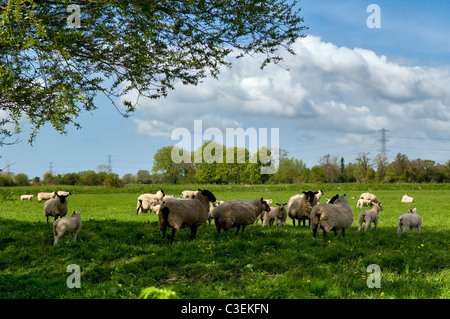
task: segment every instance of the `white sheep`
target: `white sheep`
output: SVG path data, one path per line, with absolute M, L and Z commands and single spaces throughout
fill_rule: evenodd
M 244 200 L 236 200 L 228 201 L 217 206 L 212 212 L 212 218 L 214 218 L 216 228 L 219 234 L 222 228 L 227 232 L 229 229 L 237 227 L 236 236 L 241 228 L 243 233 L 246 226 L 254 223 L 257 217 L 264 211 L 268 212 L 270 208 L 266 201 L 262 198 L 260 199 L 256 199 L 252 201 Z
M 26 200 L 28 201 L 32 201 L 32 197 L 33 198 L 35 197 L 34 193 L 33 195 L 21 195 L 21 196 L 20 200 L 22 201 Z
M 362 227 L 362 224 L 365 223 L 365 225 L 364 230 L 367 231 L 371 229 L 371 224 L 373 221 L 375 229 L 376 230 L 378 230 L 378 226 L 379 212 L 384 210 L 381 204 L 382 203 L 374 203 L 372 209 L 363 211 L 360 214 L 358 231 L 360 231 Z
M 410 203 L 414 202 L 414 198 L 409 196 L 406 194 L 404 194 L 402 198 L 401 202 L 406 203 Z
M 379 202 L 378 198 L 374 194 L 368 193 L 363 193 L 360 195 L 360 199 L 369 200 L 373 202 Z
M 373 206 L 373 204 L 371 200 L 361 199 L 362 198 L 358 199 L 356 207 L 358 208 L 358 207 L 362 208 L 363 207 Z
M 82 226 L 81 215 L 81 211 L 79 212 L 73 211 L 72 216 L 67 218 L 61 218 L 54 221 L 53 225 L 54 241 L 54 245 L 56 245 L 61 237 L 66 233 L 70 233 L 72 238 L 72 242 L 75 243 L 76 241 L 78 232 L 80 231 Z
M 152 194 L 148 193 L 142 194 L 138 197 L 136 212 L 136 214 L 140 214 L 141 212 L 146 213 L 150 210 L 154 210 L 151 208 L 162 203 L 162 201 L 165 195 L 163 190 L 159 190 L 155 193 L 157 194 Z
M 319 193 L 318 191 L 314 192 L 310 190 L 308 192 L 303 191 L 303 195 L 299 194 L 292 196 L 289 200 L 287 205 L 288 207 L 288 215 L 292 220 L 295 227 L 295 221 L 297 218 L 300 226 L 300 222 L 303 221 L 303 227 L 307 219 L 310 225 L 310 216 L 311 208 L 317 204 L 317 199 L 316 195 Z
M 39 193 L 38 194 L 38 202 L 41 202 L 43 200 L 47 200 L 52 199 L 56 197 L 56 192 L 49 193 L 45 192 L 41 192 Z
M 414 228 L 417 228 L 417 231 L 420 235 L 421 231 L 421 226 L 422 222 L 421 217 L 417 214 L 416 209 L 415 207 L 413 210 L 409 209 L 407 213 L 400 216 L 398 220 L 398 233 L 402 232 L 402 227 L 404 233 L 409 230 L 412 234 Z
M 173 243 L 175 234 L 176 231 L 185 228 L 190 228 L 191 232 L 190 240 L 191 240 L 196 238 L 197 228 L 205 224 L 208 218 L 208 214 L 210 207 L 209 202 L 215 202 L 216 200 L 215 196 L 208 190 L 199 190 L 194 199 L 181 199 L 173 198 L 163 201 L 159 210 L 159 227 L 162 232 L 163 239 L 165 239 L 167 226 L 172 228 L 171 243 Z
M 287 213 L 285 207 L 288 203 L 277 203 L 275 204 L 279 206 L 277 207 L 271 207 L 269 212 L 264 213 L 264 220 L 262 225 L 263 227 L 267 225 L 268 222 L 270 227 L 271 226 L 272 226 L 274 221 L 275 222 L 277 226 L 282 226 L 286 224 Z
M 47 219 L 47 224 L 48 222 L 48 217 L 52 215 L 55 219 L 55 222 L 58 218 L 63 217 L 67 214 L 68 210 L 68 205 L 67 207 L 68 202 L 67 197 L 70 195 L 59 195 L 56 191 L 55 193 L 57 197 L 58 198 L 49 199 L 44 205 L 44 215 Z
M 182 198 L 186 198 L 193 199 L 197 193 L 199 191 L 192 191 L 186 190 L 181 193 L 182 197 Z
M 310 225 L 314 238 L 316 237 L 317 229 L 319 228 L 323 229 L 323 237 L 325 238 L 330 231 L 334 231 L 335 235 L 337 235 L 338 231 L 342 229 L 342 236 L 345 237 L 345 230 L 351 226 L 354 219 L 352 210 L 344 194 L 340 198 L 338 194 L 331 199 L 329 203 L 324 203 L 318 204 L 311 209 L 310 220 Z

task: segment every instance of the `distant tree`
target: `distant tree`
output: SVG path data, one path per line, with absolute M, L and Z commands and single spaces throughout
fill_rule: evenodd
M 341 174 L 337 161 L 338 161 L 336 156 L 331 157 L 331 154 L 327 154 L 325 155 L 319 159 L 319 165 L 322 169 L 325 175 L 326 181 L 332 183 L 337 182 Z
M 118 188 L 123 187 L 124 183 L 122 179 L 119 178 L 118 174 L 112 173 L 108 173 L 105 177 L 104 181 L 103 182 L 104 186 Z
M 28 186 L 29 184 L 29 182 L 28 175 L 24 173 L 19 173 L 14 176 L 14 183 L 19 186 Z
M 128 173 L 122 176 L 122 180 L 123 180 L 125 184 L 132 184 L 137 183 L 137 179 L 136 175 L 130 174 L 132 173 Z
M 152 177 L 149 171 L 147 170 L 139 170 L 136 175 L 136 182 L 140 184 L 151 184 L 152 182 Z
M 388 159 L 380 154 L 377 154 L 373 160 L 372 165 L 372 166 L 376 168 L 376 173 L 375 178 L 376 176 L 376 181 L 380 182 L 384 181 L 386 174 L 387 168 L 389 164 Z

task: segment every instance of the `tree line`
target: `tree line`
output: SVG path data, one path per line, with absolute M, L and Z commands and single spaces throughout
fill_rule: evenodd
M 450 183 L 450 160 L 443 164 L 420 158 L 411 160 L 404 154 L 398 153 L 392 162 L 379 154 L 371 158 L 370 152 L 360 152 L 353 161 L 347 162 L 344 158 L 327 154 L 320 158 L 318 164 L 310 168 L 301 160 L 288 156 L 288 151 L 282 149 L 279 153 L 279 163 L 278 170 L 273 174 L 261 174 L 261 167 L 270 164 L 260 160 L 260 150 L 255 154 L 251 154 L 246 148 L 232 147 L 210 144 L 216 142 L 205 142 L 199 149 L 192 153 L 174 146 L 161 147 L 153 156 L 153 166 L 151 170 L 141 169 L 135 174 L 129 173 L 121 177 L 117 174 L 110 172 L 100 165 L 97 172 L 92 170 L 75 173 L 55 174 L 48 172 L 44 174 L 43 178 L 35 177 L 30 180 L 26 174 L 0 173 L 0 186 L 53 185 L 72 185 L 121 187 L 127 184 L 187 184 L 191 183 L 210 184 L 267 184 L 340 183 L 348 182 L 365 183 Z M 184 156 L 192 160 L 178 163 L 173 160 L 173 152 L 177 153 L 184 152 Z M 231 163 L 226 163 L 225 154 L 234 154 L 235 161 Z M 196 152 L 202 151 L 203 159 L 200 163 L 195 163 Z M 214 161 L 206 158 L 205 153 L 213 156 Z

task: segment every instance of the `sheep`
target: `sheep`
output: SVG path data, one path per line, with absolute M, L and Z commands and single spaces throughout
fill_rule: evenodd
M 421 217 L 417 214 L 416 209 L 415 207 L 413 210 L 409 209 L 407 213 L 401 215 L 398 220 L 398 232 L 399 234 L 402 230 L 403 227 L 403 233 L 404 233 L 409 230 L 412 234 L 414 228 L 417 228 L 417 231 L 420 235 L 421 231 L 421 226 L 422 222 Z
M 42 202 L 40 201 L 45 200 L 54 199 L 56 195 L 56 192 L 49 193 L 41 192 L 39 193 L 38 194 L 38 202 Z
M 361 199 L 362 198 L 358 199 L 356 207 L 358 208 L 359 207 L 361 208 L 365 206 L 367 207 L 369 206 L 373 206 L 373 204 L 371 200 Z
M 362 227 L 362 224 L 365 223 L 364 231 L 365 230 L 366 231 L 371 229 L 371 224 L 373 221 L 375 229 L 376 230 L 378 230 L 378 224 L 379 212 L 384 210 L 381 204 L 382 203 L 374 203 L 372 209 L 363 211 L 360 214 L 358 231 L 360 231 Z
M 337 193 L 330 201 L 330 203 L 322 203 L 315 206 L 311 209 L 310 220 L 310 225 L 314 238 L 316 237 L 317 229 L 320 228 L 323 230 L 323 237 L 325 238 L 330 231 L 334 231 L 336 237 L 339 230 L 342 230 L 342 236 L 345 237 L 345 230 L 352 225 L 354 217 L 350 206 L 344 194 L 340 198 Z
M 155 193 L 157 194 L 152 194 L 148 193 L 142 194 L 138 197 L 136 212 L 136 214 L 140 214 L 141 212 L 146 213 L 150 210 L 152 210 L 152 208 L 151 207 L 156 205 L 161 204 L 162 201 L 165 195 L 163 190 L 159 190 Z
M 186 190 L 181 193 L 182 197 L 182 198 L 186 198 L 193 199 L 197 193 L 199 191 L 192 191 Z
M 360 195 L 360 199 L 371 200 L 369 201 L 375 202 L 379 202 L 378 198 L 373 194 L 369 193 L 363 193 Z
M 404 194 L 402 198 L 401 202 L 406 203 L 410 203 L 414 202 L 414 198 L 409 196 L 406 194 Z
M 270 226 L 272 226 L 274 221 L 275 221 L 277 226 L 281 226 L 285 225 L 287 216 L 287 213 L 285 207 L 288 204 L 283 202 L 284 203 L 277 203 L 275 204 L 279 206 L 277 207 L 271 207 L 269 212 L 265 213 L 264 216 L 264 221 L 262 225 L 263 228 L 268 222 Z
M 34 193 L 33 195 L 21 195 L 21 196 L 20 200 L 22 201 L 26 200 L 28 201 L 32 201 L 32 197 L 33 198 L 35 197 Z
M 70 195 L 59 195 L 58 192 L 55 192 L 57 198 L 49 199 L 44 205 L 44 215 L 47 219 L 47 224 L 48 222 L 48 217 L 52 215 L 55 219 L 55 222 L 58 218 L 63 217 L 67 214 L 68 210 L 67 206 L 68 202 L 67 197 Z
M 59 240 L 66 232 L 71 234 L 72 242 L 75 243 L 76 241 L 78 232 L 80 231 L 82 226 L 81 215 L 80 215 L 82 211 L 77 212 L 73 210 L 71 217 L 65 218 L 61 218 L 54 221 L 53 225 L 54 241 L 53 246 L 57 244 Z
M 159 227 L 162 232 L 163 239 L 165 239 L 167 226 L 172 228 L 171 243 L 172 244 L 174 240 L 175 232 L 178 230 L 189 227 L 191 231 L 190 239 L 192 240 L 196 238 L 197 227 L 199 227 L 206 223 L 210 206 L 208 202 L 215 202 L 216 200 L 215 196 L 208 190 L 201 190 L 199 189 L 194 199 L 169 199 L 162 202 L 159 211 Z
M 266 201 L 261 197 L 260 199 L 256 199 L 252 201 L 244 200 L 232 200 L 219 205 L 212 211 L 212 218 L 214 219 L 217 232 L 220 234 L 221 229 L 227 231 L 232 228 L 237 227 L 236 234 L 237 235 L 242 225 L 242 232 L 244 232 L 245 227 L 250 224 L 253 224 L 258 216 L 264 211 L 269 212 L 270 208 Z
M 261 219 L 261 223 L 263 223 L 264 217 L 266 212 L 264 211 L 256 218 L 255 223 L 258 224 L 258 220 Z M 271 199 L 264 199 L 269 206 L 270 206 L 270 204 L 274 201 Z
M 317 204 L 319 202 L 321 198 L 324 193 L 322 190 L 318 190 L 317 193 L 318 194 L 315 194 Z
M 306 192 L 304 190 L 302 195 L 298 194 L 291 197 L 288 202 L 288 214 L 292 221 L 295 228 L 295 219 L 298 219 L 300 227 L 300 222 L 303 221 L 303 226 L 305 226 L 306 220 L 310 219 L 311 208 L 317 204 L 317 199 L 316 194 L 318 194 L 318 191 L 314 192 L 310 190 Z M 310 226 L 310 220 L 309 223 Z

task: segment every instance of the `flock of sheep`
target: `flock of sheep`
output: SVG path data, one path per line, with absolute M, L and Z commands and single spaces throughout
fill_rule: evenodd
M 345 195 L 340 196 L 337 194 L 325 203 L 318 203 L 323 194 L 322 190 L 314 191 L 305 191 L 290 198 L 288 202 L 276 203 L 277 207 L 269 207 L 273 200 L 258 198 L 252 201 L 244 200 L 217 201 L 216 197 L 208 190 L 182 191 L 182 198 L 177 198 L 172 195 L 167 197 L 161 189 L 154 194 L 144 193 L 138 197 L 136 214 L 153 211 L 159 215 L 159 226 L 165 240 L 167 228 L 172 228 L 170 242 L 173 243 L 176 231 L 185 228 L 190 228 L 191 232 L 190 239 L 196 239 L 197 228 L 213 220 L 218 233 L 237 227 L 236 235 L 248 225 L 256 223 L 261 219 L 263 228 L 268 224 L 272 226 L 274 222 L 279 226 L 285 225 L 287 216 L 291 218 L 294 226 L 297 219 L 299 225 L 308 221 L 314 238 L 318 229 L 322 229 L 324 238 L 331 230 L 337 235 L 338 231 L 342 231 L 342 235 L 345 236 L 345 230 L 353 224 L 353 213 Z M 50 193 L 38 193 L 38 201 L 46 200 L 44 207 L 44 217 L 54 217 L 53 230 L 55 246 L 65 233 L 70 233 L 74 244 L 82 225 L 80 212 L 73 211 L 72 216 L 64 218 L 68 212 L 68 197 L 72 193 L 59 191 Z M 376 231 L 378 227 L 378 217 L 383 208 L 377 197 L 369 193 L 363 193 L 358 200 L 357 207 L 372 206 L 374 208 L 360 212 L 358 232 L 365 223 L 364 231 L 369 231 L 373 222 Z M 412 234 L 414 227 L 420 234 L 422 221 L 415 208 L 398 217 L 398 233 L 410 230 Z M 401 202 L 413 202 L 413 198 L 405 194 Z M 35 195 L 22 195 L 21 200 L 32 200 Z
M 354 218 L 353 213 L 345 195 L 336 195 L 325 203 L 317 203 L 323 194 L 322 190 L 314 191 L 306 191 L 291 197 L 287 203 L 283 202 L 277 203 L 277 207 L 269 207 L 272 201 L 259 198 L 252 201 L 246 200 L 216 201 L 216 197 L 209 191 L 200 189 L 196 191 L 182 191 L 182 199 L 172 196 L 166 196 L 161 189 L 155 194 L 143 194 L 138 197 L 136 213 L 153 211 L 159 215 L 159 226 L 165 239 L 167 227 L 172 228 L 171 243 L 173 243 L 176 231 L 185 228 L 191 228 L 191 239 L 196 239 L 197 228 L 212 220 L 213 218 L 218 234 L 222 229 L 226 231 L 232 228 L 237 228 L 236 236 L 242 226 L 242 233 L 247 225 L 257 223 L 260 218 L 262 222 L 262 226 L 271 225 L 275 222 L 277 226 L 285 225 L 287 216 L 292 219 L 294 226 L 296 221 L 305 223 L 307 219 L 314 238 L 318 229 L 322 229 L 324 238 L 331 230 L 337 235 L 338 231 L 342 231 L 342 235 L 345 236 L 345 230 L 351 226 Z M 370 210 L 361 211 L 358 230 L 359 232 L 365 223 L 364 231 L 370 230 L 372 222 L 376 230 L 378 229 L 378 216 L 383 207 L 375 195 L 368 193 L 362 193 L 356 207 L 373 206 Z M 414 227 L 420 234 L 422 221 L 415 208 L 398 217 L 398 233 L 410 230 L 412 234 Z M 401 202 L 413 202 L 413 199 L 405 194 Z

